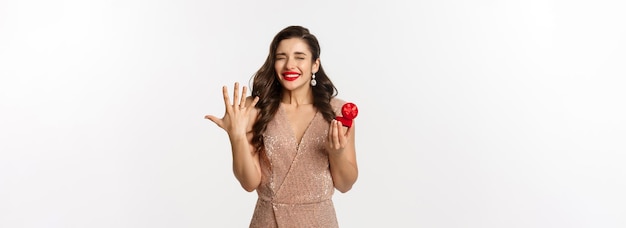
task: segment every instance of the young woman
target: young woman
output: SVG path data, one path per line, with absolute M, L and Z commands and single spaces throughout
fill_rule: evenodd
M 335 98 L 337 90 L 322 68 L 320 57 L 320 48 L 317 38 L 306 28 L 299 26 L 289 26 L 278 33 L 271 42 L 269 54 L 264 64 L 254 75 L 252 96 L 246 97 L 247 90 L 245 86 L 239 92 L 239 84 L 235 82 L 233 98 L 231 103 L 227 88 L 223 86 L 223 95 L 226 111 L 222 118 L 210 115 L 205 116 L 227 132 L 231 143 L 234 174 L 244 189 L 250 192 L 256 190 L 259 198 L 249 227 L 338 227 L 337 219 L 332 201 L 334 189 L 344 193 L 350 190 L 357 179 L 358 173 L 355 149 L 355 135 L 354 124 L 350 127 L 345 127 L 334 118 L 341 114 L 340 110 L 345 101 Z

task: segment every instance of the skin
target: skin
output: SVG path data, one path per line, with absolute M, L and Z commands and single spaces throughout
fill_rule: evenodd
M 306 42 L 298 38 L 289 38 L 281 41 L 278 45 L 275 64 L 276 75 L 284 89 L 281 102 L 282 107 L 286 113 L 289 122 L 298 143 L 300 141 L 308 125 L 313 118 L 316 112 L 313 102 L 313 96 L 310 84 L 312 74 L 318 71 L 320 62 L 319 58 L 312 61 L 312 55 Z M 244 86 L 240 94 L 239 89 L 239 83 L 235 83 L 232 104 L 229 97 L 227 87 L 223 86 L 223 94 L 226 110 L 224 116 L 220 118 L 210 115 L 204 116 L 226 131 L 230 138 L 233 160 L 233 172 L 244 189 L 250 192 L 256 189 L 261 181 L 261 173 L 259 157 L 251 143 L 252 135 L 251 131 L 259 111 L 254 107 L 258 101 L 258 97 L 246 97 L 247 88 Z M 350 191 L 358 176 L 358 170 L 356 161 L 354 123 L 351 128 L 343 127 L 340 122 L 334 120 L 329 123 L 328 139 L 326 146 L 328 153 L 331 173 L 335 188 L 343 193 Z M 285 80 L 284 72 L 296 72 L 300 75 L 296 80 L 292 81 Z

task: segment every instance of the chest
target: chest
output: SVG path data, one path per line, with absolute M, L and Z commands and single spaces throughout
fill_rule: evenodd
M 312 106 L 296 107 L 282 107 L 282 119 L 284 125 L 290 130 L 291 134 L 298 143 L 301 142 L 303 137 L 316 117 L 317 113 L 316 109 Z

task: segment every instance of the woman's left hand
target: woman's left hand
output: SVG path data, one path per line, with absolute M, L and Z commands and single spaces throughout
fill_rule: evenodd
M 328 152 L 331 174 L 335 188 L 344 193 L 350 190 L 358 177 L 358 171 L 356 159 L 355 144 L 355 127 L 354 122 L 351 127 L 344 127 L 340 121 L 332 120 L 329 127 L 328 138 L 326 144 L 326 148 Z
M 327 139 L 326 148 L 331 155 L 336 155 L 341 154 L 346 147 L 349 142 L 348 138 L 350 135 L 352 128 L 348 128 L 343 126 L 340 121 L 332 120 L 329 126 L 328 137 Z

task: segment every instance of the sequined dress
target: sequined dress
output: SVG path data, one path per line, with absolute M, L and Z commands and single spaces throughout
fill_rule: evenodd
M 258 199 L 250 225 L 254 228 L 287 227 L 318 227 L 329 228 L 338 227 L 338 224 L 332 199 L 334 188 L 329 166 L 328 156 L 325 146 L 328 134 L 329 123 L 325 121 L 321 113 L 317 111 L 309 124 L 300 142 L 296 142 L 295 135 L 287 119 L 285 111 L 281 105 L 273 120 L 268 123 L 264 136 L 265 149 L 271 165 L 271 169 L 262 163 L 261 167 L 262 173 L 262 179 L 260 185 L 257 189 Z M 339 109 L 345 102 L 339 99 L 332 99 L 331 104 L 336 114 L 340 113 Z

